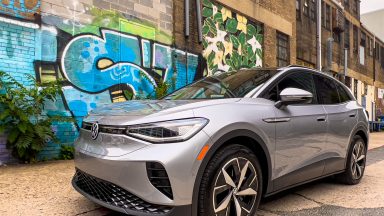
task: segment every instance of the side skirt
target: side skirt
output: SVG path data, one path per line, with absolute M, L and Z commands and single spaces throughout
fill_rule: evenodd
M 308 180 L 295 184 L 285 187 L 276 191 L 274 191 L 270 193 L 264 195 L 265 198 L 279 193 L 289 189 L 297 187 L 301 185 L 302 185 L 318 180 L 322 179 L 338 174 L 342 173 L 346 170 L 343 170 L 335 172 L 325 175 L 315 178 Z

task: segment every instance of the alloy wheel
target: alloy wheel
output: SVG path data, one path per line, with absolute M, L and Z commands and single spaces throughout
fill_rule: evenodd
M 249 215 L 252 210 L 254 204 L 257 197 L 258 186 L 257 173 L 255 168 L 251 162 L 247 159 L 242 157 L 234 158 L 227 162 L 221 169 L 216 179 L 213 191 L 213 205 L 215 216 L 228 216 L 237 215 L 235 216 Z
M 356 181 L 356 179 L 360 179 L 362 177 L 364 169 L 365 169 L 365 161 L 366 153 L 364 144 L 360 141 L 358 141 L 354 146 L 354 148 L 352 154 L 352 159 L 351 166 L 352 176 Z

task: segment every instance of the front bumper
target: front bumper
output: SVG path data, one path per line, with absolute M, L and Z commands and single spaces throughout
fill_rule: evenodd
M 196 159 L 202 147 L 207 144 L 209 137 L 204 131 L 201 131 L 188 141 L 178 143 L 162 144 L 144 144 L 139 140 L 134 140 L 139 144 L 145 146 L 136 150 L 112 157 L 93 154 L 85 149 L 78 148 L 81 144 L 77 143 L 75 158 L 75 166 L 78 171 L 73 180 L 73 185 L 75 189 L 88 198 L 106 207 L 125 213 L 136 215 L 189 215 L 192 202 L 193 190 L 197 172 L 200 164 Z M 168 175 L 173 194 L 173 199 L 168 197 L 154 186 L 149 179 L 147 171 L 147 162 L 155 162 L 161 164 L 165 169 Z M 144 206 L 136 205 L 136 201 L 130 207 L 128 199 L 119 204 L 114 203 L 110 187 L 117 187 L 125 193 L 129 194 L 138 199 L 140 203 L 144 203 Z M 86 189 L 78 185 L 79 173 L 89 177 L 87 182 L 94 182 Z M 88 188 L 98 188 L 91 185 L 97 182 L 105 182 L 103 183 L 98 183 L 100 189 L 92 189 L 98 191 L 105 191 L 100 195 L 96 194 Z M 102 134 L 103 136 L 115 136 L 111 134 Z M 88 147 L 92 143 L 87 143 Z M 105 184 L 114 186 L 104 186 Z
M 111 209 L 123 213 L 128 214 L 132 214 L 141 216 L 158 215 L 162 215 L 166 216 L 173 215 L 189 215 L 191 211 L 191 206 L 179 206 L 175 207 L 158 205 L 151 204 L 142 200 L 136 196 L 132 194 L 120 187 L 109 182 L 99 179 L 81 171 L 77 169 L 74 178 L 73 176 L 72 184 L 75 189 L 80 193 L 86 197 L 94 202 Z

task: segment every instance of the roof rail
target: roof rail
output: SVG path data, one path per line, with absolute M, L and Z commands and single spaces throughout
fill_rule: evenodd
M 300 65 L 296 65 L 292 64 L 293 65 L 284 66 L 288 68 L 295 67 L 306 68 L 311 69 L 313 69 L 305 66 Z

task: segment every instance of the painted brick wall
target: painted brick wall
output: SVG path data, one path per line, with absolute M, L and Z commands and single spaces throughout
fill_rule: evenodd
M 31 23 L 22 23 L 14 20 L 15 25 L 11 23 L 2 21 L 4 22 L 0 22 L 0 69 L 9 73 L 14 76 L 16 80 L 22 83 L 27 86 L 31 84 L 26 80 L 26 74 L 35 75 L 33 61 L 34 63 L 36 52 L 36 29 L 34 29 L 35 25 Z M 5 161 L 10 161 L 11 159 L 9 152 L 6 148 L 6 140 L 4 135 L 0 134 L 0 164 Z M 21 24 L 23 25 L 16 25 Z
M 83 117 L 91 110 L 101 105 L 130 100 L 133 96 L 137 98 L 148 97 L 154 97 L 156 82 L 166 82 L 170 84 L 169 91 L 172 91 L 192 82 L 201 75 L 199 66 L 201 59 L 200 53 L 181 50 L 174 45 L 173 26 L 173 0 L 73 0 L 69 1 L 57 0 L 33 0 L 29 1 L 9 1 L 6 5 L 0 0 L 0 70 L 6 71 L 27 87 L 26 75 L 31 74 L 40 82 L 64 79 L 63 95 L 58 96 L 55 102 L 48 103 L 45 107 L 45 114 L 65 116 L 73 116 L 76 120 L 76 124 L 68 123 L 56 123 L 52 127 L 61 143 L 48 143 L 38 159 L 48 159 L 58 157 L 61 144 L 72 145 L 79 133 Z M 0 135 L 0 162 L 10 161 L 9 153 L 5 148 L 5 137 Z M 110 59 L 102 73 L 95 65 L 99 64 L 99 56 Z M 132 73 L 127 77 L 123 73 Z M 115 72 L 121 73 L 117 78 Z

